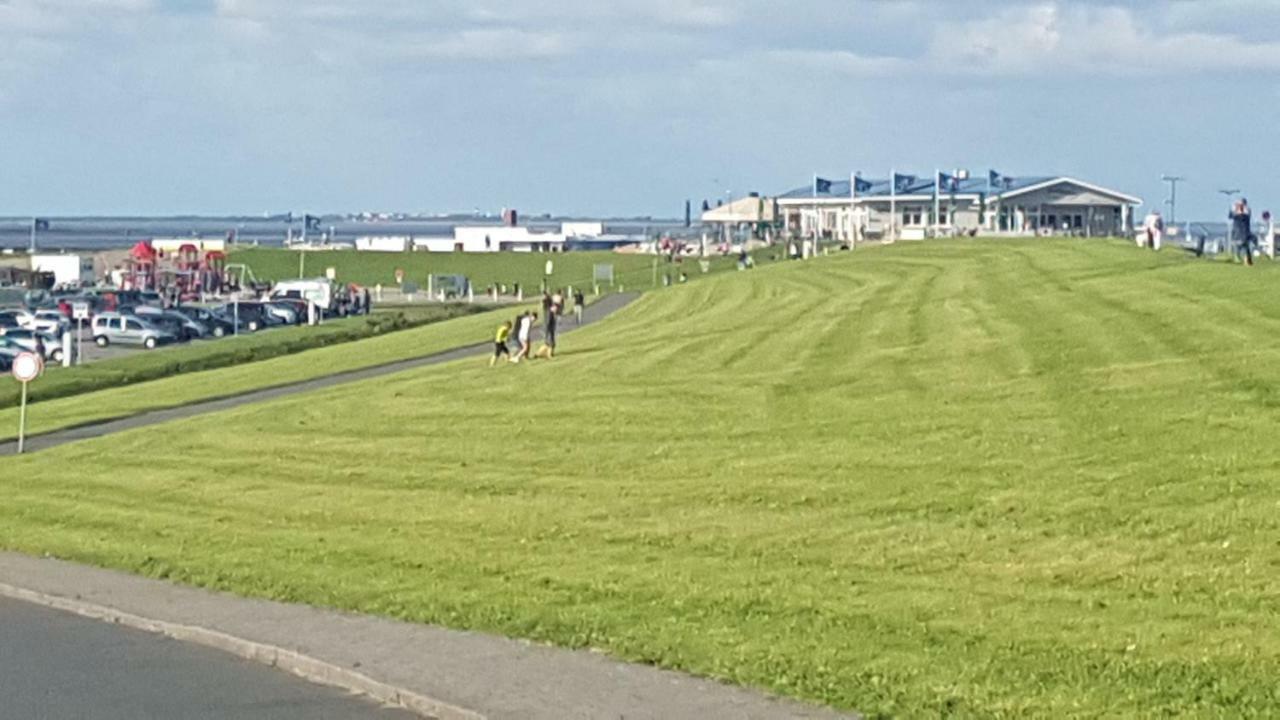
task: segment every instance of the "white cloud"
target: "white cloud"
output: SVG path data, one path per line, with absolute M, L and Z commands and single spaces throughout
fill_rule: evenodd
M 1045 3 L 1027 7 L 1008 7 L 991 16 L 938 27 L 926 60 L 938 70 L 967 74 L 1028 75 L 1050 72 L 1082 72 L 1121 75 L 1158 75 L 1189 72 L 1242 71 L 1273 72 L 1280 69 L 1280 40 L 1251 41 L 1222 33 L 1162 31 L 1160 22 L 1149 22 L 1129 8 Z
M 573 43 L 562 34 L 530 32 L 511 28 L 464 30 L 443 38 L 414 44 L 402 44 L 398 52 L 401 56 L 453 60 L 480 60 L 489 61 L 527 59 L 543 59 L 568 55 L 573 49 Z
M 789 69 L 810 72 L 831 73 L 848 76 L 881 76 L 909 70 L 912 63 L 906 59 L 884 56 L 864 55 L 845 50 L 825 51 L 793 50 L 773 50 L 762 53 L 767 62 Z

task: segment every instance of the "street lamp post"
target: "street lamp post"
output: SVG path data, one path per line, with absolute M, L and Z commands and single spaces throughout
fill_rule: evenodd
M 1177 184 L 1187 178 L 1180 176 L 1173 176 L 1165 174 L 1161 176 L 1162 181 L 1170 184 L 1170 196 L 1167 202 L 1170 208 L 1169 225 L 1172 226 L 1176 221 L 1176 194 Z

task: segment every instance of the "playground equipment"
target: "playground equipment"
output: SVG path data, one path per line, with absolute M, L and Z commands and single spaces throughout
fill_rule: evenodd
M 122 289 L 133 290 L 152 290 L 156 289 L 157 271 L 157 254 L 148 241 L 140 241 L 131 248 L 125 264 Z

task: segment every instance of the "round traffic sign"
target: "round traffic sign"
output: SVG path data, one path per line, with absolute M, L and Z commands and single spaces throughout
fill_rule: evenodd
M 21 382 L 29 382 L 37 378 L 40 374 L 42 370 L 43 362 L 36 354 L 28 352 L 23 352 L 15 356 L 12 363 L 11 371 L 14 378 Z

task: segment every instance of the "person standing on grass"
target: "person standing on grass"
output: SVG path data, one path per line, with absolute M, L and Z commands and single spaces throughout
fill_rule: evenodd
M 544 326 L 544 332 L 543 343 L 536 355 L 536 357 L 548 359 L 553 359 L 557 338 L 558 318 L 553 305 L 553 311 L 547 315 Z
M 495 338 L 495 347 L 494 354 L 490 361 L 489 366 L 493 367 L 500 358 L 505 357 L 510 360 L 510 353 L 507 344 L 512 328 L 512 323 L 509 321 L 505 321 L 498 327 Z
M 575 289 L 573 295 L 574 309 L 574 313 L 577 325 L 581 325 L 582 322 L 585 304 L 585 298 L 581 289 Z
M 537 318 L 537 313 L 526 313 L 521 316 L 517 330 L 517 336 L 519 347 L 517 353 L 511 360 L 512 363 L 517 363 L 522 359 L 530 359 L 531 345 L 531 340 L 530 338 L 533 325 Z
M 1237 258 L 1243 253 L 1246 265 L 1253 266 L 1252 249 L 1253 238 L 1252 229 L 1251 213 L 1246 199 L 1242 198 L 1234 204 L 1228 216 L 1232 224 L 1232 237 L 1236 244 L 1236 252 Z

